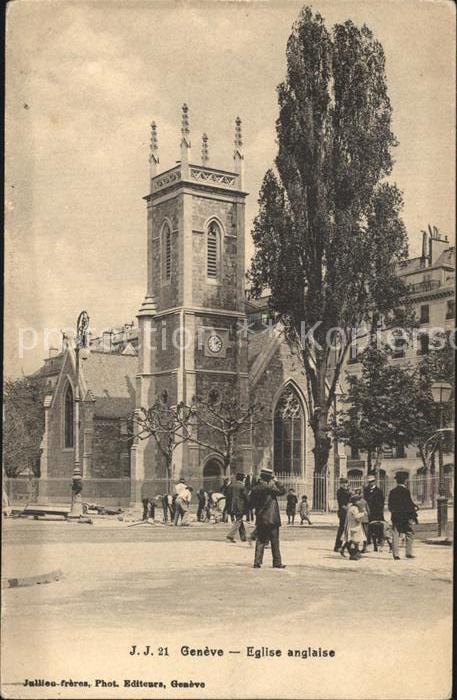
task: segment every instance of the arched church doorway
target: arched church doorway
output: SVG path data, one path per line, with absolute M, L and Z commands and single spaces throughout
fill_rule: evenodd
M 211 458 L 205 465 L 203 471 L 203 488 L 207 491 L 215 492 L 216 491 L 220 491 L 223 481 L 223 467 L 221 461 L 216 458 Z

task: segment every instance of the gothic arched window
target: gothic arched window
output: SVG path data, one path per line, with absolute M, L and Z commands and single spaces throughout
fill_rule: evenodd
M 162 229 L 162 281 L 165 282 L 170 280 L 171 276 L 171 230 L 169 225 L 166 221 Z
M 304 414 L 301 402 L 295 389 L 289 384 L 284 389 L 277 403 L 274 415 L 274 466 L 275 472 L 286 474 L 303 475 L 304 433 Z
M 64 408 L 64 444 L 65 448 L 72 448 L 74 445 L 73 441 L 74 429 L 74 412 L 73 393 L 71 385 L 68 384 L 65 395 Z
M 207 277 L 213 279 L 217 279 L 219 275 L 220 263 L 220 245 L 221 234 L 219 225 L 214 220 L 208 225 L 207 238 Z

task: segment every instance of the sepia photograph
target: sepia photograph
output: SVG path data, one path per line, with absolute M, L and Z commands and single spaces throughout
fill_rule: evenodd
M 6 11 L 5 90 L 5 180 L 2 513 L 1 698 L 32 700 L 445 700 L 452 697 L 455 369 L 456 9 L 450 0 L 11 0 Z

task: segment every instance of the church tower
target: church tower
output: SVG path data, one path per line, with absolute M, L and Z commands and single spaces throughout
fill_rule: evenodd
M 240 117 L 235 120 L 234 165 L 232 172 L 210 166 L 208 135 L 203 134 L 201 145 L 201 164 L 195 164 L 191 156 L 189 110 L 185 103 L 182 107 L 181 160 L 172 168 L 160 174 L 156 123 L 151 124 L 150 167 L 150 192 L 145 198 L 147 206 L 147 292 L 138 314 L 140 342 L 137 382 L 137 407 L 148 407 L 166 390 L 172 404 L 189 403 L 195 394 L 206 396 L 212 390 L 237 392 L 241 401 L 246 400 L 248 391 L 247 340 L 244 304 L 245 258 L 245 197 L 243 174 L 244 158 Z M 173 478 L 197 479 L 210 475 L 223 477 L 222 468 L 208 450 L 188 442 L 175 449 Z M 135 441 L 132 458 L 132 479 L 139 483 L 144 479 L 165 478 L 163 461 L 152 441 Z M 247 446 L 238 457 L 240 468 L 247 468 L 250 455 Z

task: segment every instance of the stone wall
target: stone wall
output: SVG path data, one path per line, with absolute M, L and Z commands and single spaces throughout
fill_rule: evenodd
M 86 478 L 119 478 L 129 476 L 130 469 L 128 433 L 126 416 L 108 418 L 94 415 L 95 402 L 92 398 L 80 401 L 79 457 L 81 473 Z M 41 469 L 42 478 L 71 479 L 74 468 L 74 449 L 64 447 L 64 414 L 65 398 L 69 379 L 73 387 L 76 379 L 73 367 L 67 356 L 63 370 L 55 389 L 55 393 L 50 406 L 45 409 L 47 429 L 43 442 L 43 451 Z M 86 452 L 84 448 L 84 438 L 86 438 Z
M 152 289 L 158 300 L 160 309 L 174 308 L 182 303 L 183 294 L 182 281 L 182 261 L 181 257 L 183 230 L 183 200 L 182 195 L 178 195 L 158 203 L 148 210 L 148 254 L 150 258 L 148 267 L 151 271 L 152 280 L 148 280 L 148 287 L 152 283 Z M 171 276 L 169 282 L 162 279 L 162 261 L 161 230 L 165 221 L 170 222 L 172 231 L 171 246 Z
M 211 308 L 236 309 L 238 302 L 237 295 L 239 274 L 244 275 L 244 271 L 238 270 L 238 245 L 244 245 L 244 238 L 241 232 L 237 232 L 236 211 L 235 206 L 232 202 L 220 201 L 193 196 L 192 200 L 193 252 L 193 264 L 192 268 L 193 284 L 193 304 Z M 220 276 L 217 281 L 208 281 L 206 271 L 207 243 L 206 223 L 211 217 L 215 217 L 222 223 L 223 229 L 221 239 L 221 265 Z
M 64 417 L 65 397 L 69 378 L 74 388 L 74 375 L 68 356 L 64 361 L 63 374 L 55 389 L 55 394 L 51 405 L 47 410 L 47 473 L 45 468 L 41 467 L 42 476 L 50 478 L 71 478 L 74 467 L 74 448 L 65 448 L 64 439 Z M 83 458 L 83 430 L 80 430 L 80 465 L 82 470 Z M 84 402 L 80 402 L 80 421 L 83 425 L 85 415 Z
M 210 388 L 217 387 L 223 394 L 234 388 L 246 396 L 246 376 L 241 381 L 239 372 L 247 374 L 247 353 L 246 342 L 241 342 L 237 334 L 238 318 L 219 315 L 218 311 L 235 311 L 244 316 L 244 197 L 237 193 L 221 192 L 214 188 L 191 187 L 187 182 L 178 192 L 160 194 L 148 203 L 148 290 L 156 297 L 158 316 L 152 322 L 155 328 L 151 362 L 142 380 L 150 405 L 166 388 L 170 404 L 182 400 L 188 404 L 195 393 L 207 394 Z M 177 448 L 174 454 L 177 473 L 190 477 L 201 475 L 205 461 L 212 450 L 189 443 Z M 148 479 L 165 478 L 163 458 L 153 440 L 149 439 L 135 448 L 138 455 L 138 472 Z M 207 278 L 207 224 L 214 217 L 221 227 L 219 276 L 215 279 Z M 162 278 L 161 229 L 165 221 L 169 221 L 173 233 L 171 281 L 165 284 Z M 224 342 L 223 352 L 218 356 L 204 351 L 209 329 L 219 332 Z M 190 346 L 180 350 L 172 339 L 178 340 L 182 312 L 166 314 L 167 309 L 183 308 L 186 344 L 191 337 Z M 211 445 L 215 437 L 206 431 L 204 436 Z M 242 448 L 239 453 L 239 462 L 244 463 Z M 196 307 L 204 307 L 200 313 Z M 162 342 L 164 328 L 165 343 Z
M 239 352 L 237 330 L 237 323 L 236 319 L 228 317 L 216 317 L 213 315 L 200 315 L 196 316 L 195 327 L 194 345 L 195 361 L 195 369 L 213 370 L 215 373 L 219 370 L 226 371 L 237 371 L 239 368 Z M 205 329 L 215 329 L 215 332 L 220 331 L 226 331 L 228 334 L 228 343 L 226 344 L 224 356 L 210 356 L 205 353 L 204 341 L 205 339 Z M 223 332 L 224 339 L 226 334 Z
M 153 369 L 157 372 L 161 372 L 167 370 L 176 369 L 179 363 L 179 352 L 180 336 L 179 332 L 180 324 L 180 318 L 179 313 L 174 313 L 157 319 L 154 324 L 155 332 L 153 333 L 152 344 Z
M 92 468 L 92 478 L 120 478 L 124 476 L 121 461 L 121 455 L 126 449 L 125 435 L 121 435 L 121 422 L 119 418 L 102 418 L 95 416 L 94 421 Z
M 269 414 L 269 419 L 255 427 L 253 435 L 253 457 L 256 468 L 269 462 L 273 465 L 273 414 L 277 399 L 288 381 L 292 381 L 295 388 L 301 396 L 305 407 L 305 465 L 305 474 L 308 478 L 313 472 L 314 462 L 312 449 L 314 445 L 314 439 L 312 431 L 308 423 L 307 394 L 306 380 L 302 370 L 285 343 L 281 343 L 279 347 L 265 367 L 255 387 L 252 387 L 252 393 L 256 401 L 265 407 Z M 329 461 L 330 467 L 333 460 L 333 455 Z

